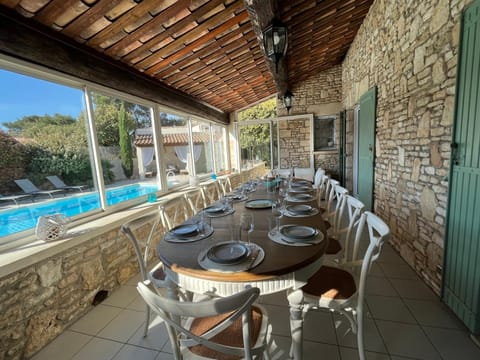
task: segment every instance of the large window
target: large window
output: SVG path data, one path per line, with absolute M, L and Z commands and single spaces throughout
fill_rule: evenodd
M 0 58 L 0 65 L 16 71 L 0 70 L 0 247 L 9 242 L 33 233 L 39 216 L 61 214 L 71 220 L 101 212 L 117 211 L 119 207 L 131 206 L 152 199 L 151 194 L 160 194 L 171 188 L 188 184 L 191 176 L 209 176 L 214 170 L 224 174 L 228 164 L 225 127 L 177 113 L 147 101 L 58 74 L 31 68 L 29 64 L 13 64 Z M 18 71 L 34 76 L 21 75 Z
M 213 171 L 213 161 L 212 146 L 210 132 L 210 124 L 196 120 L 191 120 L 192 137 L 193 145 L 193 160 L 195 168 L 195 172 L 197 176 L 201 176 L 207 174 L 211 174 Z
M 192 172 L 192 166 L 190 156 L 188 121 L 187 117 L 161 111 L 160 115 L 161 129 L 163 141 L 163 149 L 162 147 L 164 165 L 167 178 L 167 186 L 170 188 L 181 185 L 187 184 L 189 180 L 189 176 Z
M 106 191 L 106 205 L 109 206 L 157 192 L 158 186 L 156 179 L 157 170 L 156 168 L 154 143 L 152 134 L 144 137 L 143 142 L 136 141 L 135 136 L 144 129 L 152 129 L 152 120 L 150 116 L 150 109 L 144 106 L 94 91 L 90 91 L 90 96 L 92 105 L 94 125 L 102 167 L 103 181 Z
M 19 233 L 34 228 L 39 216 L 60 213 L 70 218 L 79 216 L 100 208 L 99 198 L 92 172 L 93 168 L 90 153 L 91 145 L 87 131 L 83 94 L 81 90 L 0 69 L 0 107 L 1 111 L 0 150 L 0 238 Z

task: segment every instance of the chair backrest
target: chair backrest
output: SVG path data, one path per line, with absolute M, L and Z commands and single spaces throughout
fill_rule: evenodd
M 325 205 L 326 213 L 329 217 L 333 214 L 334 208 L 336 201 L 336 196 L 335 187 L 340 184 L 339 181 L 330 178 L 327 183 L 326 192 L 326 203 Z
M 135 252 L 143 281 L 147 280 L 147 273 L 146 264 L 148 263 L 150 246 L 152 246 L 151 241 L 161 221 L 161 217 L 159 212 L 155 211 L 155 212 L 141 216 L 122 224 L 120 231 L 130 240 Z M 133 231 L 148 224 L 152 225 L 147 237 L 142 237 L 145 241 L 139 240 Z M 143 248 L 143 254 L 142 251 L 142 246 Z
M 48 181 L 49 181 L 53 184 L 55 188 L 59 188 L 59 189 L 63 188 L 67 186 L 58 176 L 54 175 L 55 176 L 48 176 L 46 177 Z
M 222 195 L 218 182 L 219 181 L 212 181 L 202 186 L 205 196 L 205 201 L 207 206 L 210 205 L 216 201 L 219 200 Z
M 342 262 L 348 262 L 352 260 L 353 252 L 351 244 L 352 238 L 358 225 L 361 215 L 365 208 L 364 204 L 359 200 L 350 195 L 346 194 L 343 199 L 338 213 L 337 228 L 336 233 L 339 239 L 343 236 L 344 241 Z
M 187 210 L 186 201 L 184 196 L 177 196 L 166 201 L 159 206 L 159 210 L 163 227 L 166 232 L 170 230 L 184 221 L 188 218 Z
M 232 190 L 232 186 L 230 178 L 230 176 L 226 176 L 228 177 L 222 177 L 217 179 L 219 183 L 220 189 L 223 195 L 225 195 L 231 192 Z
M 250 334 L 251 322 L 251 307 L 253 303 L 259 296 L 259 288 L 250 288 L 231 296 L 210 299 L 205 301 L 193 302 L 182 302 L 164 297 L 152 291 L 145 283 L 139 282 L 137 286 L 137 290 L 145 301 L 155 313 L 159 315 L 166 323 L 174 353 L 179 353 L 178 344 L 177 340 L 173 334 L 177 332 L 183 335 L 180 339 L 182 346 L 191 347 L 199 344 L 216 351 L 235 356 L 239 356 L 247 359 L 251 359 L 252 355 L 260 355 L 264 350 L 264 346 L 252 347 Z M 241 317 L 242 321 L 243 348 L 239 348 L 221 344 L 210 340 L 215 336 L 231 325 L 234 321 Z M 213 325 L 201 335 L 194 334 L 189 327 L 192 323 L 193 318 L 203 318 L 215 316 L 220 314 L 224 314 L 224 319 Z M 172 319 L 177 319 L 181 317 L 185 317 L 189 318 L 183 325 Z
M 390 235 L 390 228 L 379 217 L 369 211 L 365 211 L 361 216 L 358 225 L 355 237 L 352 261 L 361 261 L 362 262 L 359 282 L 358 287 L 359 306 L 363 306 L 363 298 L 365 294 L 366 278 L 373 262 L 378 259 L 384 242 L 387 241 Z M 359 254 L 359 247 L 365 231 L 367 232 L 369 242 L 366 250 L 362 257 Z
M 316 189 L 318 189 L 321 183 L 323 178 L 325 175 L 325 170 L 319 167 L 316 172 L 314 178 L 313 187 Z
M 40 191 L 29 179 L 19 179 L 13 181 L 26 193 L 32 193 Z
M 195 189 L 187 192 L 184 195 L 185 198 L 190 211 L 190 215 L 192 215 L 192 216 L 196 214 L 202 209 L 206 207 L 205 200 L 205 195 L 203 191 L 203 188 L 199 187 Z
M 340 228 L 340 216 L 339 216 L 342 205 L 346 195 L 348 195 L 348 190 L 345 188 L 339 185 L 335 185 L 333 188 L 335 202 L 332 201 L 332 210 L 331 217 L 333 221 L 333 229 L 336 236 Z

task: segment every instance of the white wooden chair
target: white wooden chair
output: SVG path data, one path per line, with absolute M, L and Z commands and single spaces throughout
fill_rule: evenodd
M 340 218 L 340 210 L 346 195 L 348 195 L 348 190 L 339 185 L 334 185 L 331 189 L 329 196 L 329 202 L 331 210 L 330 213 L 326 211 L 323 215 L 326 223 L 330 224 L 328 244 L 326 251 L 326 254 L 331 255 L 336 255 L 342 250 L 342 246 L 339 240 Z M 333 180 L 337 183 L 337 181 Z
M 352 253 L 353 250 L 351 244 L 353 235 L 361 215 L 365 208 L 364 204 L 359 200 L 345 193 L 340 201 L 340 206 L 336 216 L 333 228 L 333 236 L 329 238 L 338 242 L 340 248 L 341 246 L 341 252 L 334 252 L 326 253 L 326 262 L 330 261 L 334 261 L 338 263 L 343 263 L 351 261 Z
M 206 207 L 205 199 L 205 195 L 203 189 L 204 188 L 199 187 L 195 189 L 190 191 L 189 191 L 184 194 L 190 213 L 191 216 L 195 215 L 201 210 Z
M 206 207 L 210 205 L 221 198 L 222 194 L 218 181 L 212 181 L 202 186 L 205 196 Z
M 169 230 L 185 221 L 188 217 L 187 212 L 187 206 L 186 201 L 184 196 L 177 196 L 166 201 L 159 206 L 159 210 L 163 227 L 165 231 L 169 231 Z
M 222 195 L 224 196 L 232 191 L 232 186 L 230 178 L 230 176 L 225 176 L 227 177 L 221 177 L 217 179 Z
M 307 284 L 301 289 L 291 292 L 288 296 L 290 303 L 297 304 L 301 301 L 303 310 L 302 317 L 310 310 L 322 308 L 326 308 L 345 315 L 349 321 L 353 332 L 357 334 L 358 351 L 360 360 L 365 360 L 364 337 L 364 301 L 367 275 L 373 262 L 379 257 L 383 243 L 388 239 L 390 232 L 389 228 L 379 217 L 368 211 L 362 214 L 356 228 L 354 247 L 351 261 L 337 266 L 323 266 L 309 279 Z M 364 230 L 368 230 L 369 243 L 362 259 L 359 255 L 358 251 Z M 302 339 L 303 317 L 299 327 L 298 320 L 290 322 L 299 333 L 296 339 Z
M 251 306 L 260 294 L 258 288 L 250 288 L 231 296 L 215 298 L 197 302 L 181 302 L 164 297 L 155 293 L 144 283 L 139 282 L 137 288 L 140 294 L 153 311 L 165 321 L 175 359 L 261 359 L 265 354 L 268 359 L 267 347 L 268 317 L 263 307 L 257 305 Z M 172 319 L 182 319 L 181 323 Z
M 141 275 L 142 281 L 150 280 L 153 285 L 158 289 L 171 287 L 173 285 L 166 276 L 161 262 L 157 263 L 150 271 L 147 271 L 148 263 L 150 256 L 150 249 L 156 244 L 152 244 L 153 235 L 154 235 L 161 221 L 160 213 L 157 211 L 141 216 L 122 224 L 120 230 L 129 240 L 133 247 L 138 263 Z M 137 237 L 134 230 L 145 227 L 148 225 L 151 227 L 147 237 Z M 147 306 L 145 327 L 144 332 L 144 336 L 147 336 L 148 328 L 150 321 L 150 308 Z M 155 249 L 153 249 L 153 254 L 155 254 Z
M 325 175 L 325 170 L 320 167 L 319 167 L 315 173 L 314 177 L 313 186 L 316 190 L 318 190 L 322 182 L 323 178 Z

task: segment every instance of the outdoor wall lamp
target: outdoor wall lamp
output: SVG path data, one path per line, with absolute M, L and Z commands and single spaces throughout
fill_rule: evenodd
M 277 72 L 277 66 L 280 59 L 286 54 L 287 48 L 287 28 L 278 18 L 274 18 L 271 23 L 263 32 L 263 39 L 265 51 L 268 58 L 275 63 L 275 72 Z
M 287 90 L 283 96 L 283 100 L 285 108 L 287 109 L 287 113 L 289 114 L 291 108 L 293 103 L 293 94 L 289 91 L 291 90 Z

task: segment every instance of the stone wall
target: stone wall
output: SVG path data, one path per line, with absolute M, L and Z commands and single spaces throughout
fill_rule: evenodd
M 342 108 L 341 99 L 342 101 L 342 67 L 339 65 L 318 74 L 301 83 L 295 85 L 295 88 L 291 89 L 294 96 L 292 108 L 290 110 L 290 115 L 309 114 L 316 116 L 337 115 L 337 120 L 335 126 L 336 131 L 335 138 L 335 143 L 339 144 L 339 138 L 340 120 L 338 115 Z M 338 152 L 334 151 L 332 152 L 324 152 L 314 155 L 315 163 L 314 165 L 316 169 L 323 164 L 328 164 L 328 172 L 338 173 Z M 278 99 L 277 104 L 277 112 L 279 116 L 286 116 L 287 112 L 283 105 L 282 99 Z M 281 140 L 284 139 L 281 132 Z M 308 125 L 308 131 L 310 131 L 309 123 Z M 323 159 L 318 162 L 317 159 Z
M 329 151 L 325 152 L 315 152 L 314 157 L 315 169 L 320 167 L 325 170 L 327 174 L 333 178 L 337 179 L 339 174 L 338 171 L 338 167 L 339 155 L 338 151 Z
M 112 229 L 82 245 L 78 246 L 0 279 L 0 359 L 8 360 L 29 358 L 66 329 L 69 325 L 92 308 L 95 297 L 100 290 L 111 292 L 139 271 L 133 249 L 127 239 L 119 233 L 118 229 Z M 140 236 L 148 236 L 149 226 L 145 226 L 134 232 Z
M 346 108 L 352 107 L 363 93 L 373 86 L 377 86 L 377 122 L 374 208 L 390 226 L 393 235 L 391 241 L 404 258 L 430 286 L 439 292 L 441 281 L 440 270 L 443 262 L 445 221 L 450 153 L 449 146 L 451 140 L 457 58 L 461 12 L 471 0 L 423 0 L 397 1 L 375 0 L 343 63 L 343 101 Z
M 311 149 L 310 148 L 311 139 L 310 128 L 310 121 L 308 118 L 304 119 L 300 119 L 285 120 L 281 120 L 278 122 L 279 134 L 279 145 L 280 149 L 279 168 L 282 169 L 289 169 L 293 166 L 303 168 L 307 168 L 311 167 L 310 160 Z

